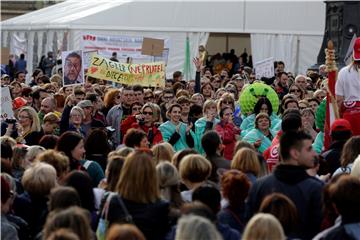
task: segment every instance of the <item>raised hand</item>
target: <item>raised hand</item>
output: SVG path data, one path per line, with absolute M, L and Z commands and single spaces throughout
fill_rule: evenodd
M 199 72 L 201 71 L 203 66 L 202 67 L 202 62 L 198 57 L 194 57 L 196 58 L 193 58 L 193 62 L 196 68 L 196 71 Z

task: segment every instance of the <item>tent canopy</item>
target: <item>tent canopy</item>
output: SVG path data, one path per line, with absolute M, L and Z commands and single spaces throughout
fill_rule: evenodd
M 97 29 L 126 30 L 157 31 L 216 32 L 255 33 L 272 33 L 318 35 L 322 35 L 325 23 L 325 4 L 321 1 L 301 1 L 297 2 L 285 1 L 255 1 L 249 0 L 224 2 L 220 1 L 199 1 L 195 2 L 189 1 L 181 1 L 163 2 L 114 0 L 110 1 L 78 0 L 68 0 L 49 7 L 7 20 L 2 22 L 2 29 L 7 30 L 70 29 Z
M 171 38 L 172 46 L 170 50 L 168 70 L 172 71 L 181 69 L 185 56 L 184 50 L 186 35 L 191 34 L 191 44 L 196 46 L 191 47 L 191 55 L 196 56 L 198 44 L 206 44 L 210 32 L 241 33 L 250 33 L 251 38 L 253 61 L 256 62 L 273 56 L 275 60 L 282 60 L 287 63 L 286 70 L 303 73 L 306 68 L 316 62 L 316 57 L 321 45 L 325 23 L 325 4 L 322 0 L 288 1 L 258 1 L 254 0 L 226 1 L 173 1 L 169 2 L 157 1 L 103 0 L 68 0 L 49 7 L 1 22 L 2 31 L 6 32 L 2 38 L 3 46 L 11 43 L 7 36 L 16 34 L 25 33 L 33 39 L 27 40 L 28 53 L 33 52 L 34 39 L 38 39 L 39 47 L 42 40 L 46 39 L 45 49 L 37 48 L 36 53 L 38 57 L 53 47 L 54 33 L 56 31 L 58 42 L 67 31 L 68 47 L 75 49 L 79 47 L 80 32 L 85 32 L 101 34 L 159 37 L 163 35 Z M 44 39 L 41 34 L 48 34 Z

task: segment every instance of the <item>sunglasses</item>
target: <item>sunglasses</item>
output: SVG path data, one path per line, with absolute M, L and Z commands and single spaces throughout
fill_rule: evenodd
M 297 89 L 293 89 L 289 91 L 291 92 L 289 93 L 297 92 L 301 92 L 301 91 Z
M 145 96 L 144 99 L 145 100 L 153 99 L 155 97 L 151 96 Z
M 233 101 L 224 101 L 221 103 L 226 104 L 233 104 Z
M 149 112 L 145 111 L 141 114 L 148 115 L 152 116 L 153 114 L 153 112 Z

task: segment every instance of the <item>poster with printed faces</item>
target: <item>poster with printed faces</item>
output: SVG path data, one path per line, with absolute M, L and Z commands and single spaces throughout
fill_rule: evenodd
M 74 85 L 84 84 L 84 71 L 83 54 L 82 50 L 74 50 L 70 51 L 66 51 L 62 52 L 62 57 L 63 79 L 63 86 L 67 86 Z

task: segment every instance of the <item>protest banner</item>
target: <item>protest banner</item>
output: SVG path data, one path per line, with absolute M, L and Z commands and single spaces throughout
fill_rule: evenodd
M 83 62 L 84 70 L 86 71 L 88 68 L 90 64 L 93 54 L 96 54 L 94 55 L 98 54 L 98 51 L 96 50 L 92 50 L 94 51 L 84 51 L 83 54 Z
M 14 114 L 12 108 L 12 99 L 10 93 L 9 87 L 2 87 L 1 90 L 1 120 L 4 120 L 8 118 L 14 118 Z
M 272 58 L 268 58 L 261 61 L 255 63 L 254 65 L 256 77 L 256 79 L 261 79 L 261 77 L 264 77 L 269 78 L 274 77 L 274 59 Z
M 87 75 L 95 78 L 102 79 L 114 82 L 123 84 L 132 85 L 138 84 L 143 86 L 160 87 L 165 87 L 165 66 L 164 62 L 145 63 L 139 64 L 129 64 L 112 61 L 106 58 L 102 57 L 98 55 L 93 55 L 87 74 Z
M 73 50 L 71 51 L 66 51 L 62 52 L 62 57 L 63 79 L 63 86 L 69 86 L 73 85 L 84 84 L 84 76 L 83 59 L 83 55 L 82 50 Z
M 126 62 L 128 57 L 132 58 L 134 63 L 145 63 L 152 62 L 154 58 L 153 56 L 145 55 L 142 54 L 142 48 L 144 37 L 140 36 L 133 36 L 111 35 L 102 35 L 85 32 L 81 34 L 80 42 L 80 46 L 83 51 L 92 51 L 97 50 L 99 55 L 107 58 L 111 57 L 113 52 L 117 52 L 117 59 L 121 62 Z M 164 41 L 163 54 L 159 56 L 157 56 L 155 61 L 161 61 L 165 62 L 165 66 L 167 64 L 169 52 L 170 44 L 170 38 L 163 38 L 162 41 Z

